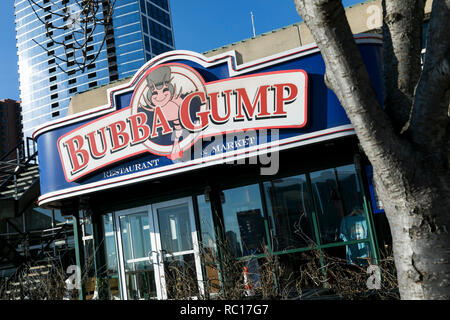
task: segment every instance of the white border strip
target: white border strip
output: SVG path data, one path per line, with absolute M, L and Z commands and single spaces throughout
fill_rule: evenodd
M 100 181 L 80 186 L 69 188 L 48 193 L 39 197 L 37 202 L 39 206 L 55 201 L 91 193 L 104 190 L 152 180 L 166 176 L 224 163 L 241 159 L 248 158 L 257 155 L 275 152 L 300 146 L 316 143 L 323 141 L 330 140 L 355 134 L 352 125 L 344 125 L 302 135 L 255 146 L 250 148 L 239 149 L 232 152 L 208 157 L 207 159 L 203 158 L 196 159 L 188 162 L 190 164 L 183 162 L 161 167 L 165 169 L 163 172 L 151 173 L 155 170 L 142 171 L 127 175 Z

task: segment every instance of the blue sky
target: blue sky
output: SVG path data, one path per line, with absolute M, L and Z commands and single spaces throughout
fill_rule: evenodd
M 255 31 L 257 35 L 301 21 L 296 11 L 293 0 L 228 0 L 224 1 L 212 0 L 169 0 L 171 5 L 176 49 L 181 49 L 202 52 L 245 39 L 253 36 L 250 12 L 254 13 Z M 19 99 L 19 90 L 14 22 L 14 0 L 0 0 L 0 44 L 0 99 Z M 344 6 L 362 2 L 361 0 L 343 0 Z

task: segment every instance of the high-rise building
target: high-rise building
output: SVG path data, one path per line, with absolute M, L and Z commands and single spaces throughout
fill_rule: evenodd
M 20 113 L 20 102 L 13 100 L 9 99 L 0 100 L 0 159 L 4 156 L 21 142 L 22 138 L 22 133 Z M 11 157 L 15 157 L 17 155 L 12 153 Z
M 82 73 L 73 62 L 61 62 L 60 58 L 65 60 L 69 58 L 81 60 L 82 51 L 67 51 L 61 42 L 70 43 L 76 23 L 69 19 L 64 20 L 64 12 L 70 12 L 75 18 L 80 11 L 79 1 L 71 0 L 33 0 L 38 6 L 31 6 L 29 0 L 15 0 L 15 16 L 20 89 L 21 94 L 24 137 L 30 137 L 36 127 L 46 122 L 65 116 L 68 108 L 71 96 L 97 86 L 133 75 L 143 64 L 154 56 L 174 48 L 171 14 L 168 0 L 115 0 L 112 26 L 105 38 L 105 30 L 102 25 L 97 25 L 92 36 L 87 43 L 87 56 L 100 53 L 93 63 Z M 44 23 L 61 26 L 67 21 L 69 28 L 53 28 L 50 37 Z M 100 50 L 104 38 L 104 45 Z

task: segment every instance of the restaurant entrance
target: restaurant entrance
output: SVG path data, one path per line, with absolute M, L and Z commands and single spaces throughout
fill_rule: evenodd
M 203 291 L 202 285 L 202 277 L 197 232 L 194 218 L 192 198 L 185 198 L 124 210 L 116 212 L 117 237 L 121 269 L 121 278 L 122 298 L 127 299 L 170 299 L 172 296 L 170 282 L 173 277 L 184 277 L 196 280 L 191 283 L 196 287 L 191 288 L 193 295 Z

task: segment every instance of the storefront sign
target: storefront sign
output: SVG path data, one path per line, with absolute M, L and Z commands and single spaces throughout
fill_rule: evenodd
M 35 131 L 34 138 L 37 142 L 39 155 L 41 193 L 38 203 L 43 204 L 114 187 L 118 187 L 237 160 L 252 159 L 256 156 L 272 154 L 277 151 L 356 134 L 334 93 L 324 83 L 324 64 L 318 48 L 313 44 L 287 51 L 255 61 L 237 65 L 236 52 L 232 51 L 211 57 L 188 51 L 174 51 L 165 53 L 150 60 L 126 83 L 107 90 L 108 104 L 44 124 Z M 375 35 L 360 35 L 356 39 L 376 91 L 381 101 L 381 75 L 380 71 L 381 39 Z
M 77 128 L 62 136 L 58 141 L 58 149 L 66 179 L 69 183 L 101 168 L 145 152 L 167 157 L 173 160 L 182 158 L 184 151 L 190 148 L 200 139 L 209 136 L 252 129 L 283 128 L 303 128 L 307 121 L 307 74 L 302 70 L 292 70 L 264 73 L 215 81 L 207 83 L 193 68 L 183 64 L 171 63 L 152 68 L 145 73 L 133 93 L 130 106 L 121 110 L 92 121 Z M 164 136 L 173 137 L 168 144 L 160 143 Z

